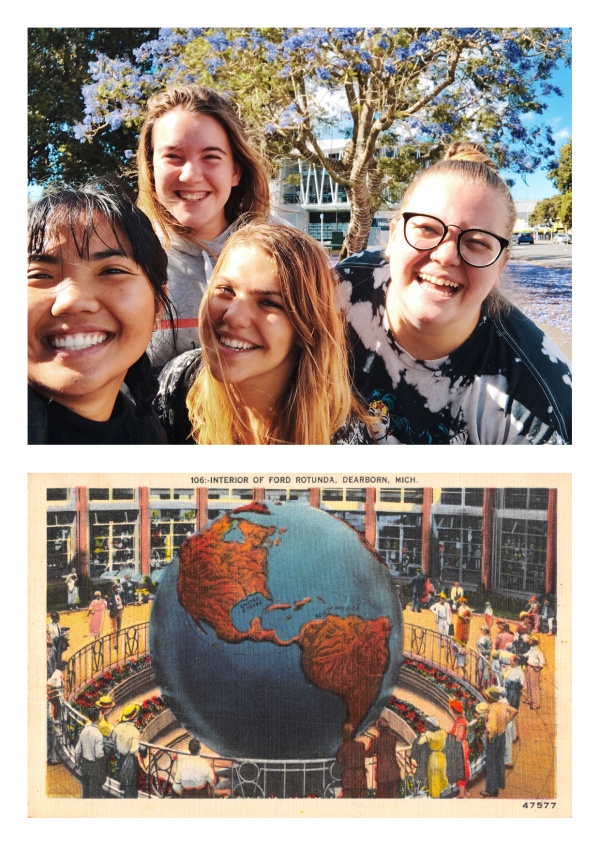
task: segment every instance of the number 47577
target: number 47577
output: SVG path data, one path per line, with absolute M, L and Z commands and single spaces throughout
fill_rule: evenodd
M 557 803 L 548 801 L 539 801 L 535 802 L 525 802 L 522 807 L 529 810 L 538 809 L 542 809 L 555 808 Z

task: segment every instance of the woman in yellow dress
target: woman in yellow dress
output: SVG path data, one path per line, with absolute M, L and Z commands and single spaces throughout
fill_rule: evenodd
M 434 717 L 427 717 L 425 721 L 426 729 L 419 740 L 419 744 L 428 744 L 430 751 L 427 767 L 427 772 L 429 795 L 433 798 L 438 798 L 443 791 L 449 786 L 446 770 L 446 759 L 443 750 L 445 745 L 447 734 L 440 726 L 438 720 Z

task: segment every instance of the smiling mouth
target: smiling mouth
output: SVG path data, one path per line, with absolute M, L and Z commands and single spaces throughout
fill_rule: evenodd
M 48 336 L 46 339 L 48 346 L 54 349 L 73 351 L 81 351 L 96 346 L 105 342 L 111 337 L 111 333 L 76 333 L 66 335 Z
M 259 349 L 262 348 L 258 345 L 236 339 L 227 338 L 222 336 L 218 336 L 220 345 L 237 352 L 242 352 L 252 350 Z
M 204 199 L 211 194 L 207 191 L 195 192 L 187 192 L 177 191 L 176 194 L 179 198 L 185 201 L 200 201 Z
M 432 290 L 445 297 L 450 298 L 460 291 L 464 286 L 459 283 L 446 279 L 424 273 L 417 273 L 417 279 L 418 283 L 425 286 L 426 290 Z

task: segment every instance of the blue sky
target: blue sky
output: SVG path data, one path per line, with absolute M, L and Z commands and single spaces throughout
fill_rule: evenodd
M 532 124 L 536 122 L 552 126 L 556 145 L 557 157 L 561 147 L 568 141 L 572 133 L 572 69 L 563 66 L 553 75 L 552 82 L 563 91 L 563 97 L 553 96 L 544 100 L 547 104 L 546 111 L 540 116 L 532 116 Z M 557 189 L 547 178 L 544 170 L 539 170 L 527 178 L 526 184 L 518 175 L 502 172 L 503 177 L 511 176 L 515 181 L 515 185 L 511 190 L 515 200 L 537 200 L 552 196 L 558 193 Z

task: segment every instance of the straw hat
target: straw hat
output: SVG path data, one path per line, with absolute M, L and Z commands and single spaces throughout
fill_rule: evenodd
M 132 703 L 123 709 L 120 720 L 121 722 L 130 721 L 137 717 L 141 710 L 141 706 L 136 703 Z
M 106 695 L 99 698 L 95 703 L 96 706 L 102 709 L 111 709 L 114 705 L 114 701 L 110 695 Z

